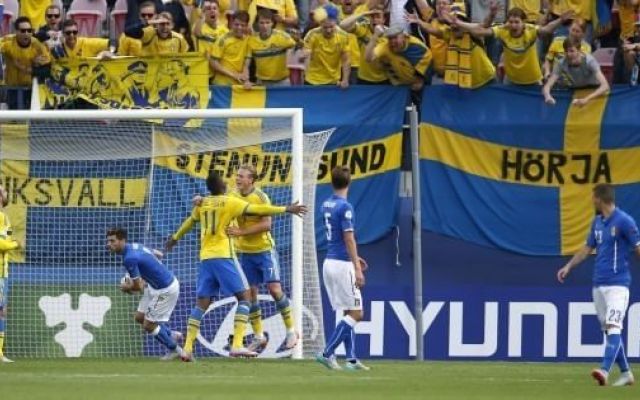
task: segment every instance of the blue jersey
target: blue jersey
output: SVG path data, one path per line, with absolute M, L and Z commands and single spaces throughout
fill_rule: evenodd
M 637 226 L 633 218 L 621 210 L 616 208 L 607 220 L 599 215 L 594 219 L 587 242 L 588 246 L 596 249 L 596 257 L 593 278 L 594 286 L 629 286 L 631 282 L 631 276 L 629 266 L 629 253 L 640 245 L 640 237 Z
M 323 203 L 322 210 L 324 223 L 328 242 L 326 259 L 331 259 L 347 261 L 352 261 L 347 251 L 343 236 L 343 232 L 354 231 L 355 217 L 351 204 L 345 199 L 334 194 Z
M 157 290 L 166 288 L 171 285 L 174 279 L 174 275 L 153 253 L 149 248 L 137 243 L 125 244 L 123 264 L 132 279 L 141 278 L 149 284 L 152 288 Z

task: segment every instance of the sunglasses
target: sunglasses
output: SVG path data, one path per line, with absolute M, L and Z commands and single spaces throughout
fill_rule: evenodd
M 78 35 L 78 30 L 70 30 L 68 31 L 64 31 L 64 34 L 68 36 L 73 35 Z
M 60 18 L 61 15 L 59 14 L 46 14 L 46 18 L 52 19 L 53 18 Z
M 25 29 L 19 29 L 19 32 L 24 33 L 33 33 L 33 29 L 31 28 L 27 28 Z
M 151 13 L 140 13 L 141 17 L 146 18 L 153 18 L 155 14 Z

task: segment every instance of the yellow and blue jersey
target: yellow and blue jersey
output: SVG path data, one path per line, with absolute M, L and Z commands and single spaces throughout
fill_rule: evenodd
M 235 240 L 235 249 L 240 253 L 259 253 L 269 251 L 274 247 L 274 242 L 270 232 L 268 231 L 259 233 L 237 237 Z M 249 194 L 243 195 L 239 192 L 234 192 L 230 195 L 252 204 L 259 204 L 270 205 L 271 203 L 269 198 L 264 192 L 255 187 Z M 255 225 L 260 222 L 263 217 L 259 216 L 243 215 L 237 219 L 238 226 L 242 229 Z
M 629 267 L 629 253 L 640 245 L 640 236 L 637 225 L 633 218 L 617 207 L 607 219 L 600 215 L 595 217 L 587 240 L 587 246 L 596 249 L 596 258 L 594 267 L 593 280 L 594 286 L 630 286 L 631 278 Z
M 375 59 L 382 65 L 390 80 L 395 85 L 402 85 L 413 84 L 417 75 L 424 77 L 432 61 L 432 53 L 421 40 L 413 36 L 408 36 L 405 47 L 400 53 L 395 53 L 390 49 L 388 41 L 384 42 L 378 43 L 374 50 Z
M 9 252 L 17 248 L 18 244 L 12 237 L 12 229 L 10 221 L 8 217 L 4 212 L 0 211 L 0 279 L 4 278 L 8 278 L 9 272 Z

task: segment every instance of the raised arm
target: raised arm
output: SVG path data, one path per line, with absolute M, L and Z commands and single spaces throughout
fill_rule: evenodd
M 290 213 L 295 215 L 302 216 L 306 213 L 308 209 L 306 205 L 298 204 L 297 202 L 286 206 L 277 206 L 266 204 L 249 204 L 244 208 L 243 215 L 249 215 L 268 216 L 286 213 Z
M 452 26 L 456 26 L 462 30 L 468 32 L 472 35 L 478 37 L 488 37 L 493 36 L 493 29 L 486 27 L 481 24 L 464 22 L 456 18 L 452 18 L 450 22 Z
M 354 14 L 346 18 L 340 22 L 339 27 L 344 30 L 350 33 L 353 32 L 356 26 L 357 21 L 361 18 L 368 15 L 378 12 L 379 11 L 369 11 L 362 13 L 358 14 Z
M 406 21 L 412 24 L 417 24 L 421 29 L 429 34 L 439 38 L 443 38 L 443 33 L 441 30 L 434 27 L 429 23 L 424 21 L 415 13 L 409 14 L 408 12 L 405 16 Z
M 543 26 L 538 29 L 538 35 L 550 35 L 563 23 L 573 18 L 574 14 L 573 10 L 569 10 L 561 15 L 558 19 L 554 20 Z
M 384 32 L 384 28 L 381 26 L 376 26 L 374 32 L 365 49 L 365 57 L 366 61 L 370 63 L 375 61 L 375 53 L 374 51 L 377 44 L 378 40 Z

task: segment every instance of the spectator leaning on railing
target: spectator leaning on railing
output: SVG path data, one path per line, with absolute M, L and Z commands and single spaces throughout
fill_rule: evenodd
M 193 22 L 193 35 L 195 42 L 196 51 L 203 55 L 209 62 L 209 69 L 210 73 L 209 77 L 211 83 L 215 75 L 215 70 L 210 62 L 210 58 L 214 46 L 217 40 L 224 35 L 229 32 L 226 19 L 220 20 L 219 5 L 217 0 L 205 0 L 202 4 L 202 12 L 198 19 Z
M 231 24 L 231 31 L 219 38 L 216 42 L 211 51 L 210 58 L 210 63 L 216 72 L 213 82 L 216 85 L 233 85 L 242 84 L 248 87 L 251 85 L 249 78 L 249 72 L 245 62 L 248 55 L 248 30 L 249 16 L 246 11 L 238 11 L 234 13 Z
M 32 82 L 32 75 L 35 68 L 41 67 L 50 63 L 50 57 L 49 52 L 46 46 L 33 38 L 33 29 L 30 20 L 26 17 L 18 17 L 14 23 L 15 35 L 8 35 L 2 38 L 0 46 L 0 50 L 5 59 L 6 64 L 5 81 L 5 85 L 16 86 L 30 86 Z
M 144 26 L 142 22 L 129 27 L 125 30 L 125 34 L 130 37 L 141 40 L 142 48 L 141 55 L 156 55 L 167 54 L 184 53 L 189 51 L 189 47 L 186 41 L 182 35 L 173 31 L 173 18 L 171 14 L 167 12 L 161 12 L 156 18 L 148 21 L 150 26 Z
M 546 104 L 555 105 L 555 100 L 551 94 L 553 87 L 560 79 L 567 84 L 567 88 L 574 89 L 593 87 L 598 88 L 583 98 L 578 98 L 573 100 L 573 104 L 579 106 L 583 106 L 593 99 L 607 93 L 610 88 L 608 83 L 602 72 L 598 63 L 592 55 L 588 54 L 584 54 L 581 49 L 581 42 L 571 38 L 566 38 L 563 44 L 565 53 L 565 57 L 555 65 L 553 72 L 551 76 L 543 88 L 543 94 Z
M 81 37 L 78 36 L 78 24 L 72 19 L 68 19 L 64 21 L 62 29 L 63 35 L 63 41 L 51 49 L 51 54 L 55 60 L 73 60 L 82 57 L 97 57 L 101 59 L 106 59 L 113 58 L 113 54 L 109 50 L 109 39 Z
M 365 50 L 367 62 L 378 62 L 382 67 L 393 85 L 410 85 L 413 91 L 419 91 L 424 85 L 426 74 L 431 64 L 432 54 L 425 44 L 416 37 L 406 34 L 402 26 L 392 26 L 385 31 L 383 27 L 378 24 L 372 37 Z M 380 40 L 383 34 L 386 40 Z
M 327 5 L 314 11 L 314 19 L 321 25 L 309 31 L 304 40 L 304 48 L 309 61 L 308 67 L 304 83 L 311 85 L 337 85 L 344 89 L 349 86 L 350 71 L 351 67 L 350 58 L 350 47 L 347 33 L 337 27 L 338 9 L 334 6 Z
M 51 48 L 60 43 L 62 33 L 61 30 L 62 13 L 60 7 L 56 5 L 51 5 L 46 8 L 45 12 L 46 24 L 40 27 L 34 35 L 40 42 L 47 44 L 48 47 Z

